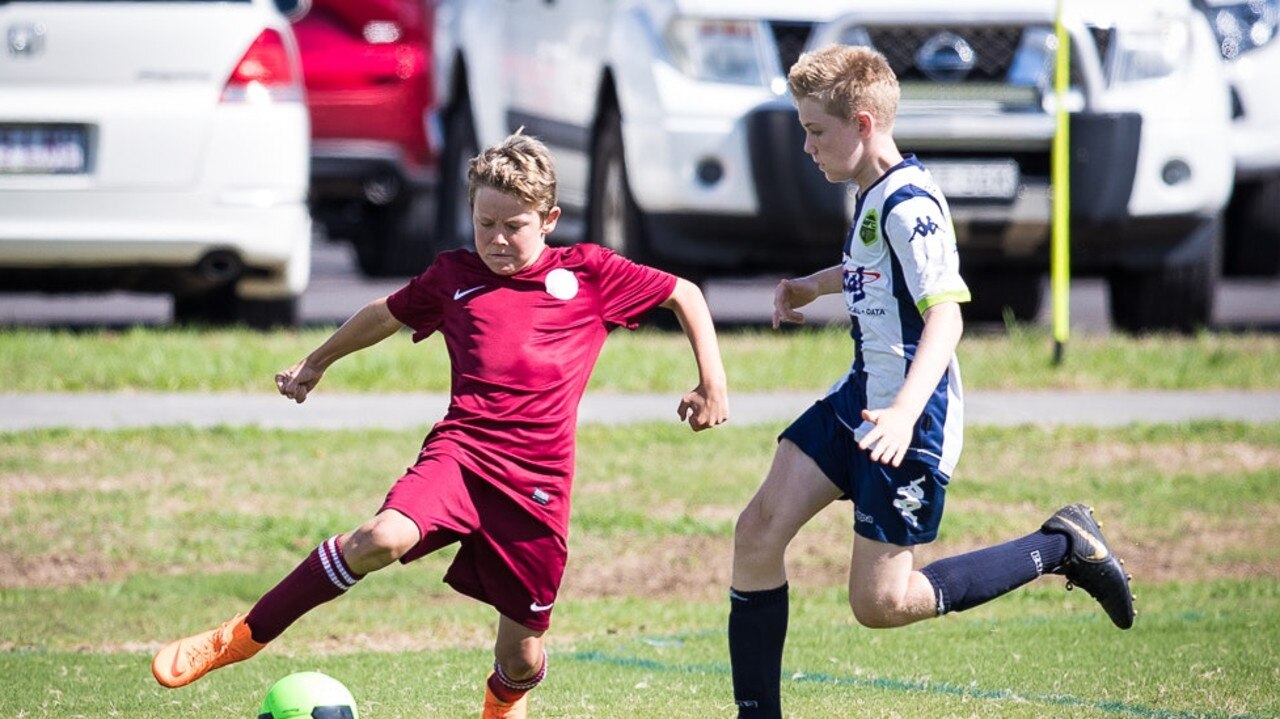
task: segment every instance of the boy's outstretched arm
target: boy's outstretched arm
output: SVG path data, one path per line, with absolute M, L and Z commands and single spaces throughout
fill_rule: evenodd
M 781 280 L 774 291 L 774 308 L 772 326 L 776 331 L 784 322 L 802 324 L 806 321 L 803 313 L 798 312 L 797 308 L 805 306 L 821 295 L 832 294 L 842 291 L 843 269 L 839 264 L 801 278 Z
M 660 305 L 674 312 L 692 346 L 699 372 L 699 384 L 682 398 L 678 408 L 678 414 L 682 421 L 687 420 L 693 431 L 700 431 L 728 421 L 729 413 L 726 376 L 722 362 L 713 321 L 701 290 L 694 284 L 682 278 L 678 278 L 673 294 Z
M 317 348 L 306 357 L 275 376 L 276 385 L 282 395 L 301 403 L 314 388 L 330 365 L 342 357 L 377 343 L 398 331 L 403 326 L 389 311 L 384 297 L 370 302 L 351 317 Z

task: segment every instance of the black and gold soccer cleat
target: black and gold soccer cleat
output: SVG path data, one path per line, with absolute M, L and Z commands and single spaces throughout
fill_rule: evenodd
M 1123 569 L 1123 561 L 1115 556 L 1102 534 L 1099 523 L 1094 520 L 1092 508 L 1082 504 L 1073 504 L 1061 508 L 1042 525 L 1044 531 L 1062 533 L 1068 537 L 1069 545 L 1068 555 L 1062 566 L 1052 573 L 1066 575 L 1068 590 L 1078 585 L 1098 601 L 1116 626 L 1122 629 L 1130 629 L 1134 620 L 1133 596 L 1129 584 L 1129 577 Z

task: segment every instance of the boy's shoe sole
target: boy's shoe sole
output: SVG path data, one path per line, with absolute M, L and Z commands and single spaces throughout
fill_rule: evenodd
M 1092 508 L 1082 504 L 1073 504 L 1061 508 L 1042 525 L 1042 530 L 1064 534 L 1068 537 L 1069 549 L 1067 558 L 1062 566 L 1053 573 L 1066 575 L 1068 590 L 1078 585 L 1099 602 L 1113 623 L 1121 629 L 1128 629 L 1133 625 L 1135 614 L 1129 576 L 1123 569 L 1123 561 L 1115 556 L 1102 533 L 1099 523 L 1093 518 Z
M 153 675 L 161 685 L 171 688 L 184 686 L 195 681 L 214 669 L 252 657 L 266 645 L 253 640 L 244 615 L 237 615 L 215 629 L 174 641 L 160 650 L 153 659 L 152 668 Z

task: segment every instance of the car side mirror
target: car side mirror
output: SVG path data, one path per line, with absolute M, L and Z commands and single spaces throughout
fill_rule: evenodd
M 311 0 L 273 0 L 279 11 L 284 15 L 292 22 L 296 22 L 306 15 L 311 8 L 312 3 Z

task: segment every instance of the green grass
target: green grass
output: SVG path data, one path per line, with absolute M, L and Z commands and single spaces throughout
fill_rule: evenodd
M 6 391 L 272 391 L 273 374 L 301 358 L 325 338 L 330 329 L 264 334 L 239 330 L 202 331 L 141 328 L 80 332 L 0 329 L 0 386 Z M 1203 334 L 1188 338 L 1179 336 L 1080 336 L 1070 342 L 1063 367 L 1050 364 L 1052 342 L 1044 331 L 1017 327 L 1005 334 L 972 334 L 963 340 L 959 350 L 966 385 L 972 388 L 1094 389 L 1111 388 L 1172 389 L 1280 389 L 1280 336 L 1257 334 Z M 831 327 L 774 333 L 767 330 L 725 331 L 719 336 L 732 389 L 736 391 L 807 390 L 826 387 L 848 367 L 852 350 L 846 329 Z M 592 390 L 622 392 L 684 392 L 697 378 L 687 341 L 680 333 L 617 331 L 606 344 L 590 385 Z M 323 386 L 331 392 L 448 391 L 449 361 L 441 340 L 435 337 L 414 346 L 406 333 L 342 361 L 329 371 Z
M 491 653 L 493 610 L 454 594 L 439 581 L 452 551 L 379 573 L 342 598 L 306 616 L 261 656 L 177 691 L 162 690 L 148 675 L 149 656 L 161 642 L 214 624 L 249 605 L 323 538 L 363 520 L 417 449 L 417 433 L 161 429 L 0 434 L 0 702 L 2 717 L 249 717 L 271 682 L 292 671 L 320 669 L 351 687 L 365 719 L 475 716 Z M 790 565 L 793 603 L 783 685 L 789 717 L 1129 717 L 1171 719 L 1280 716 L 1280 473 L 1280 424 L 1199 423 L 1102 429 L 981 428 L 970 433 L 939 541 L 922 551 L 923 561 L 1027 532 L 1064 501 L 1086 500 L 1097 507 L 1112 540 L 1136 576 L 1139 622 L 1128 633 L 1113 629 L 1089 597 L 1051 577 L 972 611 L 898 630 L 869 630 L 855 625 L 844 598 L 850 517 L 843 503 L 823 512 L 797 538 Z M 581 431 L 570 566 L 549 639 L 551 676 L 532 696 L 533 717 L 599 719 L 733 716 L 725 640 L 727 568 L 733 519 L 767 467 L 776 427 L 727 427 L 696 435 L 676 425 L 588 426 Z

